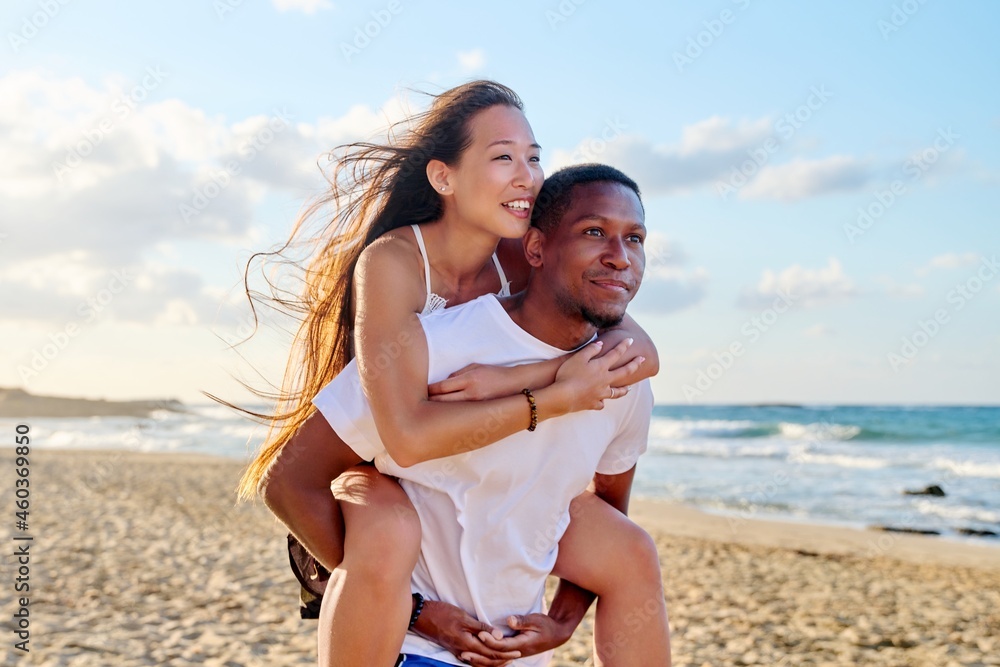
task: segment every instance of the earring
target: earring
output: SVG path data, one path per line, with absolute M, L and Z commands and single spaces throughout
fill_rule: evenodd
M 446 187 L 444 186 L 443 187 L 442 185 L 441 190 L 443 193 L 446 189 Z

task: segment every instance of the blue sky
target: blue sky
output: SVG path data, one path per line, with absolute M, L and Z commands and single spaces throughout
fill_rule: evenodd
M 997 187 L 1000 183 L 1000 49 L 987 33 L 1000 20 L 1000 7 L 990 2 L 905 1 L 648 3 L 587 1 L 486 3 L 333 2 L 297 0 L 154 3 L 6 2 L 2 15 L 0 232 L 1 386 L 23 386 L 34 392 L 118 398 L 171 396 L 201 402 L 201 389 L 236 398 L 244 396 L 232 377 L 279 379 L 284 363 L 281 328 L 273 324 L 236 353 L 226 349 L 247 317 L 237 280 L 246 257 L 285 238 L 301 204 L 321 187 L 315 160 L 339 143 L 377 136 L 387 121 L 425 103 L 411 88 L 435 92 L 473 78 L 493 78 L 513 87 L 524 100 L 548 170 L 583 159 L 609 162 L 633 176 L 644 190 L 651 234 L 646 282 L 632 310 L 657 343 L 663 368 L 653 387 L 662 403 L 1000 403 L 1000 283 Z

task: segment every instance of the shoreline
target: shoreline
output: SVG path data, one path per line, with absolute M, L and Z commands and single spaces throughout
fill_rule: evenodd
M 691 505 L 652 498 L 635 498 L 630 504 L 630 517 L 649 531 L 726 543 L 805 551 L 826 555 L 839 555 L 860 558 L 888 557 L 913 563 L 933 563 L 943 565 L 979 568 L 1000 571 L 1000 542 L 995 538 L 980 538 L 983 543 L 941 535 L 918 535 L 844 526 L 840 524 L 756 517 L 751 518 L 707 512 Z
M 960 552 L 968 547 L 993 551 L 993 557 L 1000 559 L 1000 536 L 962 536 L 951 534 L 925 535 L 883 530 L 818 518 L 774 515 L 744 517 L 735 512 L 715 512 L 682 501 L 638 495 L 632 495 L 630 515 L 633 520 L 640 516 L 665 532 L 676 531 L 690 537 L 702 537 L 722 541 L 794 548 L 782 535 L 800 532 L 804 541 L 802 548 L 818 549 L 823 553 L 850 553 L 861 556 L 860 542 L 872 552 L 864 555 L 875 556 L 895 550 L 895 544 L 900 543 L 900 558 L 912 560 L 931 549 L 928 545 L 937 540 Z M 133 455 L 175 457 L 200 457 L 241 466 L 247 465 L 243 459 L 226 455 L 185 450 L 144 452 L 124 449 L 66 449 L 41 447 L 35 450 L 50 453 L 78 454 L 101 456 Z M 977 554 L 962 558 L 955 558 L 942 563 L 959 565 L 978 562 L 987 556 Z M 683 521 L 660 521 L 655 514 L 667 512 L 684 517 Z M 826 546 L 821 531 L 828 531 L 833 546 Z M 704 532 L 692 531 L 691 525 L 705 526 Z M 746 537 L 747 532 L 758 532 L 757 539 Z M 760 531 L 753 531 L 752 526 L 758 526 Z

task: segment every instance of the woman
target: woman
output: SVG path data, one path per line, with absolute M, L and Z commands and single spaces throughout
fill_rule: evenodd
M 345 471 L 362 460 L 317 416 L 309 401 L 355 354 L 382 441 L 395 460 L 410 463 L 448 455 L 489 416 L 498 427 L 469 446 L 486 446 L 527 426 L 529 409 L 519 389 L 535 387 L 540 420 L 577 410 L 599 407 L 603 399 L 620 394 L 655 368 L 640 369 L 641 356 L 616 369 L 628 343 L 614 343 L 633 336 L 647 356 L 656 356 L 646 336 L 629 320 L 621 331 L 604 334 L 612 353 L 594 360 L 595 349 L 586 349 L 564 362 L 533 364 L 511 369 L 470 368 L 428 390 L 425 369 L 408 362 L 407 347 L 425 344 L 416 314 L 506 288 L 505 271 L 516 288 L 523 286 L 527 268 L 517 246 L 497 249 L 500 238 L 518 239 L 527 229 L 531 206 L 542 182 L 537 146 L 515 93 L 493 82 L 474 82 L 443 93 L 395 145 L 356 144 L 335 172 L 333 192 L 323 203 L 334 203 L 338 213 L 320 237 L 326 242 L 308 269 L 298 354 L 290 359 L 280 411 L 266 444 L 241 481 L 241 496 L 250 498 L 260 487 L 268 504 L 324 567 L 333 570 L 334 603 L 324 601 L 320 632 L 320 657 L 326 664 L 392 665 L 412 611 L 408 579 L 419 550 L 419 529 L 406 496 L 395 482 L 364 465 Z M 618 610 L 636 609 L 635 570 L 623 572 L 619 562 L 597 568 L 583 546 L 599 535 L 605 542 L 637 545 L 648 565 L 649 538 L 611 508 L 583 502 L 566 536 L 557 570 L 577 574 L 577 582 L 601 594 L 608 603 L 604 626 L 623 625 Z M 415 628 L 475 664 L 497 664 L 521 654 L 490 649 L 502 645 L 477 632 L 491 629 L 444 605 L 428 603 Z M 567 638 L 565 627 L 547 627 L 521 650 L 537 653 Z M 552 609 L 569 600 L 590 600 L 582 591 L 564 585 Z M 339 503 L 329 493 L 330 480 L 339 477 Z M 621 664 L 634 664 L 616 647 Z M 569 622 L 575 627 L 579 602 Z M 292 241 L 303 234 L 298 225 Z

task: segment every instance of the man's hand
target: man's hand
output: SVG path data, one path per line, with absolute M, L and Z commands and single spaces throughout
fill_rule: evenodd
M 575 628 L 559 622 L 545 614 L 531 614 L 523 616 L 510 616 L 507 621 L 509 626 L 518 632 L 514 636 L 499 638 L 488 633 L 480 633 L 480 638 L 485 645 L 494 651 L 519 652 L 523 656 L 534 655 L 560 646 L 568 641 L 571 637 Z
M 419 635 L 443 647 L 468 664 L 484 667 L 500 667 L 508 664 L 511 660 L 521 657 L 522 653 L 516 649 L 495 649 L 488 646 L 481 640 L 484 636 L 496 641 L 503 635 L 500 630 L 477 620 L 458 607 L 439 601 L 426 600 L 423 609 L 413 629 Z

